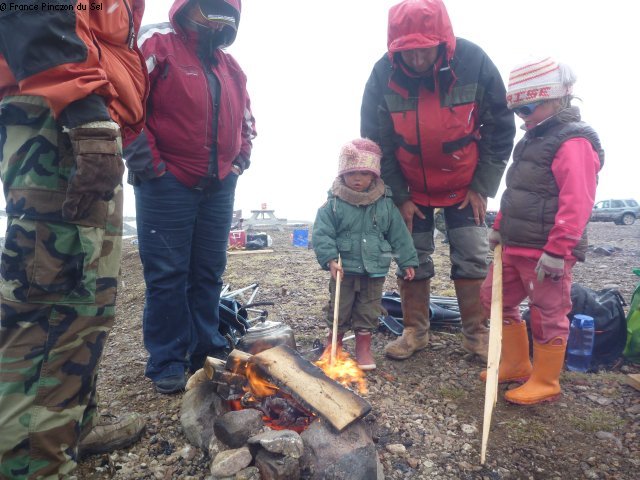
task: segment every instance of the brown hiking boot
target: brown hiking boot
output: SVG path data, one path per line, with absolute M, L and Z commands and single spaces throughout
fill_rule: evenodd
M 463 338 L 463 348 L 468 352 L 476 355 L 486 362 L 488 354 L 489 330 L 487 324 L 488 317 L 480 301 L 480 288 L 484 279 L 455 279 L 454 284 L 461 317 Z
M 131 413 L 120 416 L 116 416 L 108 414 L 102 414 L 96 425 L 83 437 L 81 437 L 78 448 L 78 456 L 80 459 L 90 455 L 108 453 L 131 445 L 139 440 L 145 428 L 145 422 L 143 418 L 136 413 Z
M 414 353 L 427 347 L 429 338 L 429 312 L 428 308 L 430 292 L 430 279 L 408 281 L 398 278 L 398 284 L 400 292 L 404 327 L 401 337 L 389 343 L 385 348 L 385 353 L 390 359 L 403 360 L 411 357 Z

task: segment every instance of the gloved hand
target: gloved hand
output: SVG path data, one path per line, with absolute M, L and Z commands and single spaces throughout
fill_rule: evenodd
M 502 243 L 501 235 L 500 235 L 499 231 L 492 229 L 491 229 L 488 235 L 488 239 L 489 245 L 490 250 L 493 251 L 497 245 Z
M 95 201 L 100 200 L 109 200 L 113 197 L 115 188 L 121 183 L 124 170 L 124 164 L 122 158 L 122 145 L 119 125 L 112 121 L 95 121 L 68 130 L 75 159 L 75 165 L 69 178 L 66 197 L 62 207 L 62 215 L 64 219 L 69 221 L 78 220 L 86 217 Z
M 535 269 L 537 273 L 537 278 L 539 282 L 542 282 L 545 276 L 550 276 L 552 280 L 556 280 L 560 278 L 564 275 L 564 258 L 555 257 L 544 252 L 540 258 Z

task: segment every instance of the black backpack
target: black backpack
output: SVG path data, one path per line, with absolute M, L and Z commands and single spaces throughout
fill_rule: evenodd
M 623 308 L 627 304 L 617 289 L 604 289 L 596 291 L 576 283 L 572 283 L 571 290 L 572 309 L 567 316 L 569 323 L 575 314 L 585 314 L 594 318 L 594 344 L 591 365 L 591 370 L 605 369 L 614 367 L 620 359 L 626 343 L 626 316 Z M 532 346 L 529 318 L 529 311 L 528 307 L 522 315 L 526 322 L 529 333 L 530 346 Z
M 592 357 L 592 370 L 601 367 L 610 367 L 620 358 L 625 347 L 627 334 L 626 327 L 626 316 L 623 307 L 627 305 L 617 289 L 606 289 L 595 291 L 574 282 L 571 288 L 572 311 L 568 315 L 570 319 L 576 314 L 585 314 L 594 318 L 595 333 Z

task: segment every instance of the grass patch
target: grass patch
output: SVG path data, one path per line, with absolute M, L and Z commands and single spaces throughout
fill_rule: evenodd
M 458 400 L 466 397 L 467 392 L 463 388 L 449 387 L 441 387 L 438 392 L 441 397 L 452 400 Z
M 569 423 L 577 429 L 586 433 L 592 433 L 600 431 L 610 432 L 615 430 L 625 424 L 625 421 L 617 415 L 601 410 L 594 410 L 589 412 L 585 418 L 574 416 L 569 419 Z
M 519 418 L 500 423 L 505 429 L 509 438 L 518 443 L 526 444 L 535 443 L 541 443 L 547 440 L 550 435 L 549 425 L 540 421 L 533 419 Z

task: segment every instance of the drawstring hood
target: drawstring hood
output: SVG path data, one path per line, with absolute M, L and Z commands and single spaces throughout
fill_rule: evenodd
M 426 0 L 420 1 L 406 0 L 390 9 L 389 14 L 387 47 L 393 71 L 388 86 L 407 99 L 413 86 L 422 82 L 433 92 L 436 83 L 440 83 L 443 91 L 451 91 L 457 80 L 453 67 L 453 61 L 456 45 L 456 40 L 448 14 L 444 5 L 441 0 Z M 400 53 L 407 50 L 433 48 L 439 46 L 439 53 L 431 74 L 427 75 L 414 72 L 402 61 Z
M 235 40 L 240 21 L 241 11 L 241 0 L 209 0 L 213 3 L 218 3 L 222 13 L 233 19 L 234 27 L 227 25 L 221 30 L 213 30 L 187 17 L 187 10 L 193 3 L 197 3 L 199 0 L 175 0 L 170 10 L 169 15 L 170 22 L 174 29 L 186 38 L 190 37 L 187 31 L 187 25 L 192 26 L 200 42 L 207 44 L 210 51 L 230 46 Z

